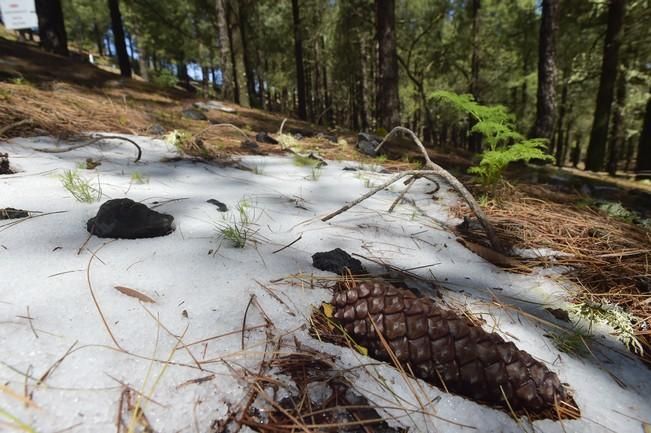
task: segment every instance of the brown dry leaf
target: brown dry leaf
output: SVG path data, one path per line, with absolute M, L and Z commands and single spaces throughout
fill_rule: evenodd
M 519 261 L 511 257 L 509 257 L 483 245 L 465 240 L 461 238 L 457 238 L 457 241 L 474 253 L 497 266 L 509 268 L 519 267 L 520 263 Z
M 651 424 L 649 424 L 645 422 L 642 423 L 644 433 L 651 433 Z
M 156 301 L 150 297 L 134 289 L 122 286 L 115 286 L 114 288 L 120 292 L 126 295 L 131 297 L 136 298 L 141 301 L 147 303 L 156 303 Z

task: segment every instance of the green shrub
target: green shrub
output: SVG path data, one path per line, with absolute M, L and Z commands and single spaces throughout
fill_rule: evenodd
M 515 119 L 504 106 L 498 105 L 488 106 L 482 105 L 475 101 L 472 95 L 466 94 L 461 95 L 446 91 L 438 91 L 430 95 L 434 98 L 442 100 L 450 104 L 459 111 L 466 113 L 473 117 L 476 122 L 469 132 L 478 133 L 484 137 L 487 149 L 482 152 L 479 164 L 470 168 L 469 172 L 479 176 L 484 185 L 495 185 L 502 177 L 504 171 L 509 164 L 518 161 L 528 162 L 532 160 L 554 161 L 553 157 L 545 152 L 547 140 L 540 138 L 527 139 L 515 130 Z
M 151 83 L 159 87 L 164 88 L 174 87 L 177 83 L 177 77 L 170 71 L 166 69 L 163 69 L 159 72 L 152 72 L 150 80 Z

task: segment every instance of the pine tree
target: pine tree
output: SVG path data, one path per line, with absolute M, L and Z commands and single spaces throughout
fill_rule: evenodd
M 600 81 L 595 111 L 588 149 L 586 164 L 586 170 L 599 171 L 603 169 L 605 160 L 609 121 L 617 72 L 621 30 L 623 24 L 626 5 L 626 0 L 609 0 L 608 17 L 608 24 L 605 39 Z
M 647 101 L 642 131 L 640 137 L 638 147 L 636 170 L 638 172 L 645 172 L 638 177 L 651 178 L 651 96 Z
M 108 5 L 111 16 L 111 22 L 119 65 L 121 74 L 122 77 L 131 78 L 132 74 L 130 59 L 127 52 L 125 40 L 125 34 L 123 26 L 122 17 L 119 5 L 119 0 L 108 0 Z
M 38 16 L 39 34 L 42 47 L 48 51 L 65 56 L 69 55 L 67 44 L 67 35 L 64 23 L 63 13 L 60 0 L 37 0 L 35 3 L 36 11 Z
M 378 126 L 387 130 L 400 125 L 400 105 L 398 85 L 398 71 L 397 48 L 395 26 L 395 0 L 375 0 L 376 35 L 378 46 L 378 67 L 376 109 Z
M 554 121 L 554 116 L 556 109 L 556 95 L 555 91 L 556 79 L 556 53 L 555 40 L 558 30 L 559 12 L 560 6 L 558 0 L 542 0 L 542 16 L 539 34 L 538 86 L 537 95 L 537 108 L 536 121 L 531 136 L 534 137 L 546 138 L 551 142 L 553 133 Z

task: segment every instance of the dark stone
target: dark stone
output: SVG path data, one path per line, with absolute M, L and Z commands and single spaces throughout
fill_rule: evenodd
M 240 147 L 244 149 L 256 149 L 260 146 L 257 143 L 251 140 L 247 139 L 242 141 Z
M 359 151 L 367 155 L 374 157 L 378 155 L 375 149 L 381 143 L 382 139 L 379 137 L 366 133 L 359 133 L 357 147 Z
M 218 209 L 218 211 L 223 212 L 227 212 L 228 210 L 227 205 L 215 199 L 210 199 L 206 202 L 215 205 Z
M 266 132 L 263 131 L 256 134 L 256 141 L 263 143 L 274 144 L 278 144 L 279 142 L 272 137 Z
M 207 116 L 204 113 L 197 109 L 191 108 L 182 111 L 182 116 L 185 118 L 193 120 L 198 120 L 203 121 L 208 120 Z
M 547 307 L 549 308 L 544 308 L 557 319 L 566 322 L 570 323 L 570 319 L 568 311 L 558 308 L 553 308 Z
M 10 169 L 9 160 L 8 154 L 4 153 L 0 153 L 0 175 L 13 174 L 13 171 Z
M 352 167 L 348 166 L 341 169 L 344 171 L 359 171 L 359 168 L 355 167 Z
M 29 216 L 29 213 L 27 211 L 18 209 L 10 208 L 3 208 L 5 209 L 0 209 L 0 220 L 24 218 Z
M 339 248 L 326 252 L 317 252 L 312 257 L 314 267 L 320 270 L 327 271 L 342 275 L 348 270 L 354 275 L 359 275 L 368 273 L 362 265 L 360 261 L 352 257 L 346 252 Z
M 113 238 L 134 239 L 164 236 L 174 231 L 173 216 L 160 213 L 150 209 L 145 205 L 126 198 L 106 201 L 99 209 L 97 216 L 88 220 L 87 227 L 88 232 L 102 238 Z
M 165 134 L 165 130 L 166 131 L 164 127 L 158 123 L 156 123 L 149 127 L 149 133 L 153 135 L 161 135 Z
M 338 141 L 338 139 L 336 135 L 323 133 L 318 133 L 317 136 L 318 138 L 322 138 L 327 140 L 333 143 L 337 143 Z

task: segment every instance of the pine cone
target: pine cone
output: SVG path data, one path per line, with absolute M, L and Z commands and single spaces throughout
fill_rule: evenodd
M 358 344 L 367 348 L 371 356 L 384 361 L 390 361 L 389 353 L 375 331 L 380 332 L 397 358 L 404 367 L 408 365 L 416 376 L 444 389 L 473 399 L 480 402 L 511 409 L 519 413 L 526 412 L 530 415 L 547 413 L 554 417 L 557 412 L 555 403 L 568 403 L 570 407 L 577 407 L 555 373 L 510 342 L 505 342 L 499 335 L 487 332 L 464 317 L 459 317 L 454 312 L 437 307 L 431 299 L 418 297 L 409 291 L 397 288 L 381 279 L 350 285 L 335 293 L 333 301 L 335 308 L 334 317 Z

